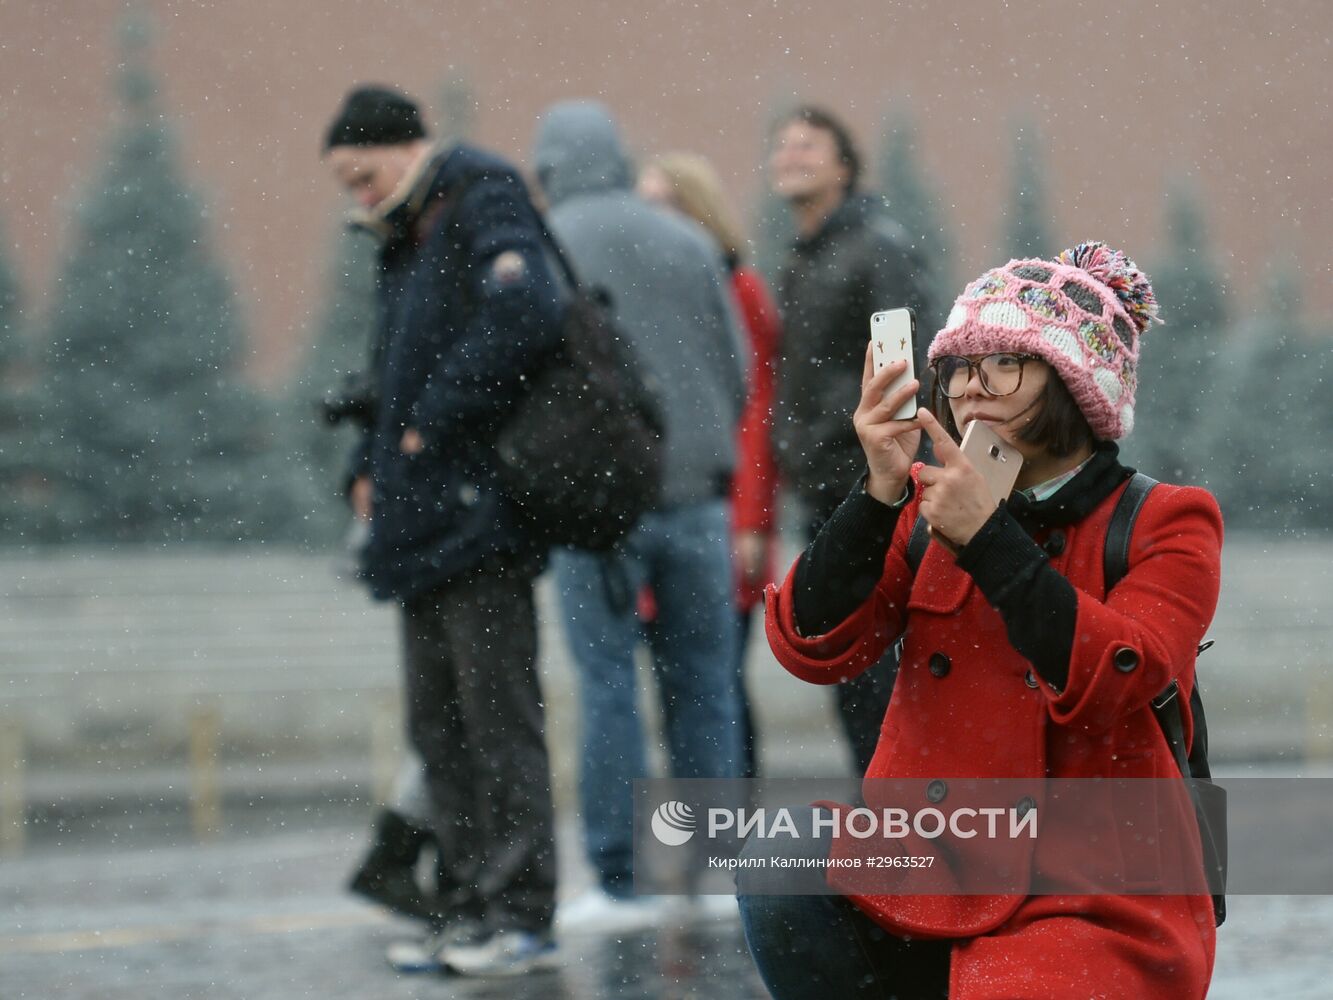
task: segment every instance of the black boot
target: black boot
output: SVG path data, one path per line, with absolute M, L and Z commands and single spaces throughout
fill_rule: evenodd
M 349 882 L 349 890 L 404 916 L 426 920 L 433 919 L 432 907 L 424 897 L 416 878 L 416 865 L 422 849 L 433 837 L 429 831 L 415 826 L 401 815 L 386 809 L 381 812 L 376 827 L 376 840 Z

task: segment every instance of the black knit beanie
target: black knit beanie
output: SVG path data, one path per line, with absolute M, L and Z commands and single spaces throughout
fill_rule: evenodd
M 355 89 L 348 94 L 338 114 L 329 127 L 324 146 L 325 152 L 337 146 L 372 146 L 401 144 L 424 138 L 427 133 L 422 124 L 418 108 L 412 101 L 400 93 L 383 87 L 363 86 Z

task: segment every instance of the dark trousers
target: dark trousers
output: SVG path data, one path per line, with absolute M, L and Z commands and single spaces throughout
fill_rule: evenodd
M 740 903 L 743 927 L 748 945 L 764 982 L 774 1000 L 942 1000 L 948 996 L 950 943 L 899 938 L 882 929 L 841 896 L 770 896 L 741 897 Z
M 797 807 L 788 810 L 801 837 L 750 837 L 741 854 L 754 867 L 738 870 L 737 887 L 742 924 L 748 946 L 765 985 L 776 1000 L 942 1000 L 948 995 L 951 942 L 946 940 L 910 940 L 888 933 L 840 895 L 830 893 L 823 868 L 774 868 L 773 859 L 827 859 L 831 847 L 827 833 L 812 834 L 814 809 Z
M 754 608 L 738 611 L 738 640 L 735 665 L 740 690 L 741 712 L 739 721 L 742 753 L 740 777 L 753 780 L 759 776 L 758 742 L 759 737 L 756 729 L 753 710 L 745 678 L 745 660 L 755 615 Z
M 857 677 L 840 684 L 835 688 L 837 704 L 843 727 L 849 742 L 857 774 L 864 775 L 874 754 L 895 681 L 898 667 L 896 644 L 888 650 L 881 659 Z
M 422 759 L 441 859 L 441 908 L 451 919 L 476 918 L 492 929 L 547 930 L 553 917 L 555 890 L 554 824 L 541 695 L 536 668 L 536 627 L 532 569 L 503 562 L 404 601 L 403 619 L 408 730 L 411 742 Z

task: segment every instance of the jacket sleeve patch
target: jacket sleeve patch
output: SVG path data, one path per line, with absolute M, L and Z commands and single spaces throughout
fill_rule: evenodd
M 515 250 L 505 250 L 494 257 L 485 279 L 485 289 L 488 294 L 521 286 L 528 282 L 531 271 L 523 254 Z

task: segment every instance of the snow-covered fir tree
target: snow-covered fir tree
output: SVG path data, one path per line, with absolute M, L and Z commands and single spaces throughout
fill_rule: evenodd
M 106 542 L 149 542 L 282 537 L 293 514 L 290 475 L 276 447 L 274 407 L 244 383 L 245 344 L 235 297 L 208 241 L 209 211 L 182 178 L 172 132 L 159 105 L 147 63 L 147 25 L 137 18 L 123 26 L 123 59 L 118 72 L 119 116 L 95 182 L 76 206 L 69 253 L 56 283 L 45 370 L 46 428 L 62 474 L 57 491 L 61 539 Z
M 1264 299 L 1250 318 L 1240 323 L 1221 351 L 1210 389 L 1213 394 L 1210 420 L 1199 428 L 1200 433 L 1184 432 L 1189 441 L 1199 438 L 1207 456 L 1208 484 L 1218 495 L 1228 527 L 1278 534 L 1327 529 L 1330 521 L 1327 449 L 1320 447 L 1330 409 L 1323 401 L 1330 367 L 1325 361 L 1328 341 L 1315 338 L 1305 317 L 1298 271 L 1290 262 L 1282 261 L 1271 267 Z
M 347 415 L 335 425 L 325 418 L 326 403 L 350 402 L 350 396 L 363 395 L 369 387 L 372 341 L 375 331 L 375 240 L 365 233 L 345 229 L 336 242 L 336 257 L 325 284 L 325 307 L 315 339 L 290 390 L 289 425 L 294 431 L 295 464 L 304 482 L 306 521 L 304 536 L 312 545 L 324 545 L 342 536 L 350 516 L 344 497 L 344 479 L 358 430 L 356 418 Z
M 25 544 L 39 538 L 46 515 L 47 489 L 42 448 L 35 438 L 38 428 L 33 352 L 26 334 L 19 281 L 11 263 L 11 248 L 0 229 L 0 543 L 11 545 Z
M 929 269 L 928 286 L 934 315 L 919 318 L 919 329 L 928 335 L 941 326 L 957 290 L 954 286 L 951 244 L 937 199 L 921 170 L 914 122 L 908 114 L 900 113 L 887 124 L 881 137 L 880 190 L 885 198 L 889 215 L 903 226 L 923 264 Z
M 1049 229 L 1052 207 L 1048 199 L 1041 158 L 1041 141 L 1036 125 L 1030 120 L 1020 121 L 1014 135 L 1011 186 L 1001 240 L 1001 256 L 1007 253 L 1012 258 L 1040 257 L 1049 259 L 1059 253 L 1062 247 L 1054 246 Z
M 1148 270 L 1164 323 L 1150 330 L 1142 342 L 1136 406 L 1136 429 L 1125 444 L 1126 460 L 1154 477 L 1182 483 L 1213 484 L 1205 464 L 1202 437 L 1211 418 L 1227 419 L 1225 408 L 1219 409 L 1214 379 L 1218 353 L 1227 333 L 1227 305 L 1220 269 L 1209 246 L 1201 201 L 1194 186 L 1180 179 L 1169 186 L 1166 205 L 1165 246 Z

